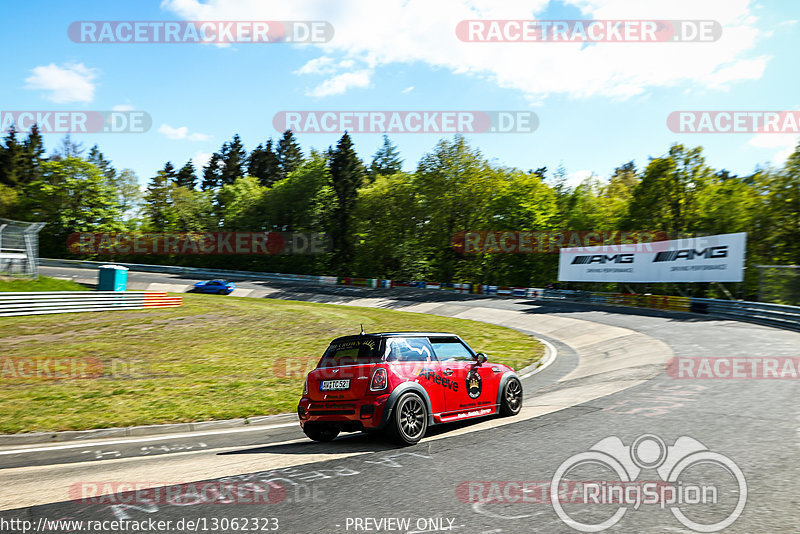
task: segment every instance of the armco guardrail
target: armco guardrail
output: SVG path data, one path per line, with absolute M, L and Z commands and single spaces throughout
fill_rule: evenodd
M 143 264 L 123 263 L 107 261 L 103 262 L 75 260 L 40 258 L 38 265 L 58 267 L 70 267 L 97 268 L 103 265 L 111 264 L 124 266 L 133 271 L 178 274 L 192 274 L 201 277 L 226 277 L 247 278 L 265 280 L 292 281 L 311 283 L 325 283 L 324 279 L 333 280 L 326 283 L 336 283 L 336 277 L 325 277 L 313 275 L 303 275 L 233 270 L 210 269 L 189 267 Z
M 226 270 L 214 270 L 188 267 L 118 263 L 135 271 L 180 274 L 191 274 L 201 277 L 222 277 L 299 282 L 311 284 L 329 284 L 352 285 L 370 288 L 409 288 L 452 291 L 457 292 L 510 297 L 599 304 L 612 306 L 646 308 L 698 313 L 716 317 L 734 319 L 784 328 L 800 330 L 800 307 L 744 301 L 731 301 L 674 296 L 593 292 L 577 290 L 560 290 L 545 288 L 508 287 L 465 283 L 435 283 L 420 281 L 409 282 L 371 278 L 340 277 Z M 111 262 L 52 259 L 40 259 L 40 265 L 95 268 Z
M 64 291 L 62 292 L 14 292 L 0 293 L 0 316 L 15 316 L 94 311 L 129 310 L 156 307 L 172 307 L 182 305 L 182 300 L 181 296 L 173 297 L 167 296 L 166 292 L 146 292 L 142 291 L 120 292 L 105 291 L 101 292 L 93 291 Z

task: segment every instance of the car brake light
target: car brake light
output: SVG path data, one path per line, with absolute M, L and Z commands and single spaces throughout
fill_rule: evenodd
M 385 368 L 377 368 L 373 374 L 370 384 L 370 391 L 379 391 L 387 388 L 388 384 L 388 380 L 387 373 Z
M 304 385 L 302 393 L 304 396 L 308 394 L 308 378 L 307 376 L 304 382 Z

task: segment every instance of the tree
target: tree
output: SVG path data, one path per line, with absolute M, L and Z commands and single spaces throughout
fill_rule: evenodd
M 286 130 L 283 134 L 282 138 L 279 140 L 276 152 L 281 179 L 285 178 L 302 164 L 304 158 L 298 142 L 296 140 L 291 130 Z
M 188 160 L 184 165 L 177 173 L 175 180 L 175 184 L 180 187 L 183 187 L 189 190 L 194 190 L 196 183 L 196 171 L 192 161 Z
M 372 162 L 369 169 L 369 177 L 372 182 L 378 176 L 386 176 L 401 172 L 403 160 L 399 156 L 399 152 L 396 146 L 391 143 L 388 136 L 384 134 L 382 147 L 374 154 Z
M 144 210 L 146 215 L 149 220 L 149 225 L 154 231 L 161 232 L 168 231 L 170 223 L 171 191 L 171 186 L 174 182 L 174 169 L 168 161 L 164 168 L 157 173 L 150 181 L 145 196 L 145 206 Z
M 14 187 L 19 183 L 20 165 L 20 160 L 22 151 L 22 147 L 17 139 L 17 131 L 15 125 L 12 124 L 9 128 L 7 133 L 0 148 L 0 183 L 9 186 Z
M 19 163 L 19 169 L 18 178 L 21 184 L 27 184 L 41 179 L 41 165 L 44 160 L 45 151 L 42 137 L 38 125 L 34 124 L 22 146 Z
M 502 175 L 490 166 L 479 150 L 471 149 L 463 137 L 458 134 L 452 142 L 441 140 L 432 151 L 421 158 L 414 176 L 414 184 L 420 195 L 420 209 L 425 216 L 419 227 L 419 246 L 416 253 L 428 263 L 428 275 L 443 281 L 451 281 L 456 274 L 456 267 L 461 259 L 452 246 L 452 239 L 456 232 L 466 230 L 480 230 L 488 221 L 487 207 L 492 201 Z
M 42 162 L 42 178 L 25 188 L 32 206 L 26 216 L 28 220 L 45 221 L 46 225 L 40 234 L 42 251 L 49 253 L 62 254 L 66 252 L 66 236 L 74 232 L 110 232 L 123 230 L 119 208 L 114 194 L 101 171 L 95 165 L 80 158 L 68 156 L 57 160 Z
M 80 158 L 85 150 L 83 147 L 82 143 L 77 143 L 72 141 L 70 134 L 66 134 L 64 138 L 62 138 L 61 145 L 55 150 L 51 159 L 58 160 L 70 157 Z
M 220 170 L 220 181 L 221 185 L 232 184 L 239 178 L 244 176 L 244 171 L 247 155 L 240 138 L 238 134 L 235 134 L 231 142 L 223 144 L 221 151 L 220 158 L 221 169 Z
M 213 214 L 213 194 L 209 191 L 200 191 L 190 190 L 185 187 L 176 184 L 172 184 L 169 191 L 170 204 L 166 218 L 169 222 L 169 230 L 179 232 L 205 232 L 217 230 L 217 222 Z
M 257 178 L 262 186 L 269 187 L 276 182 L 281 179 L 281 172 L 277 154 L 274 152 L 272 139 L 270 137 L 263 148 L 260 143 L 250 155 L 247 162 L 248 170 L 248 175 Z
M 220 154 L 215 152 L 211 156 L 208 162 L 203 169 L 203 179 L 201 185 L 201 190 L 212 190 L 217 188 L 220 186 L 221 178 L 221 167 L 222 163 Z
M 107 178 L 110 184 L 114 182 L 116 175 L 116 171 L 110 161 L 106 160 L 103 154 L 99 149 L 98 145 L 95 144 L 90 150 L 86 160 L 95 165 Z
M 330 183 L 336 199 L 336 205 L 332 212 L 331 231 L 331 237 L 333 248 L 333 266 L 342 273 L 353 260 L 354 242 L 352 233 L 351 222 L 352 213 L 356 203 L 358 192 L 364 181 L 365 171 L 363 164 L 354 150 L 350 136 L 345 132 L 337 144 L 336 148 L 328 150 L 328 165 L 330 176 Z
M 629 228 L 662 230 L 674 233 L 683 233 L 695 226 L 699 214 L 697 210 L 697 198 L 700 191 L 708 185 L 713 178 L 713 172 L 705 163 L 701 147 L 686 149 L 683 145 L 675 144 L 670 147 L 669 153 L 665 156 L 651 159 L 640 180 L 632 192 L 626 221 Z

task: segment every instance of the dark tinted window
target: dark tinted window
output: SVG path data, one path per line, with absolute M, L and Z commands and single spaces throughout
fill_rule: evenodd
M 326 351 L 318 367 L 334 367 L 348 365 L 375 363 L 381 360 L 379 349 L 380 341 L 373 338 L 368 338 L 340 342 L 331 344 Z
M 431 344 L 435 353 L 437 358 L 441 361 L 473 361 L 473 355 L 469 349 L 457 338 L 431 338 Z
M 435 359 L 432 349 L 429 342 L 426 338 L 404 337 L 392 337 L 386 339 L 386 347 L 385 351 L 386 357 L 386 361 L 395 361 L 399 362 L 418 361 L 424 362 L 431 361 Z

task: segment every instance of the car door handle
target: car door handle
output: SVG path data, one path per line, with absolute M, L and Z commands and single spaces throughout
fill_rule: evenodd
M 453 373 L 452 369 L 448 368 L 447 367 L 444 371 L 444 374 L 449 376 L 450 375 Z
M 499 373 L 500 371 L 500 369 L 496 368 L 492 368 L 492 371 L 496 373 Z

